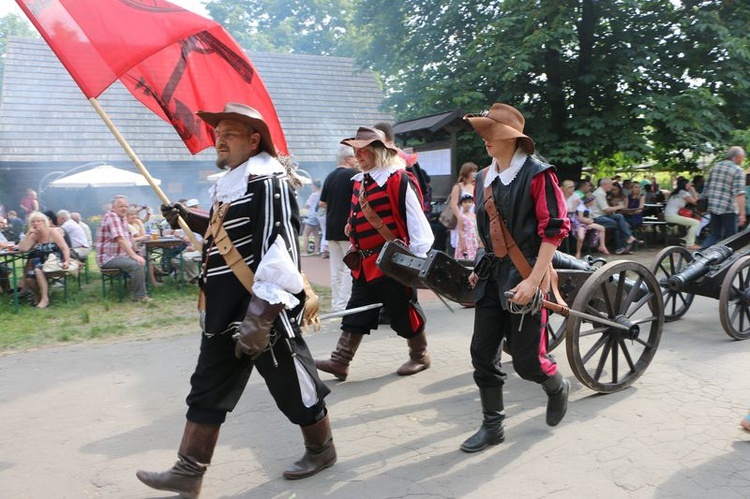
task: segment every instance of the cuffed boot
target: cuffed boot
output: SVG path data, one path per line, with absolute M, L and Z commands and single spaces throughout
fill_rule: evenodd
M 332 351 L 330 360 L 315 360 L 316 369 L 332 374 L 338 379 L 342 381 L 346 380 L 348 375 L 349 365 L 355 354 L 363 338 L 363 334 L 342 332 L 335 349 Z
M 427 343 L 425 331 L 423 331 L 418 335 L 407 340 L 409 348 L 409 360 L 402 365 L 397 371 L 397 374 L 403 376 L 412 375 L 427 369 L 430 367 L 431 360 L 427 352 Z
M 483 424 L 477 432 L 462 443 L 460 447 L 462 451 L 469 453 L 477 452 L 483 450 L 491 445 L 496 445 L 504 442 L 504 429 L 502 424 L 505 418 L 502 391 L 502 386 L 495 387 L 481 387 L 479 388 L 483 414 Z
M 137 471 L 136 475 L 139 480 L 151 488 L 179 493 L 181 498 L 194 499 L 199 498 L 203 476 L 211 460 L 219 435 L 220 425 L 212 425 L 200 424 L 187 421 L 178 455 L 178 460 L 172 468 L 163 472 Z
M 336 461 L 337 457 L 330 428 L 330 422 L 327 413 L 326 416 L 315 424 L 309 426 L 301 427 L 305 443 L 306 451 L 302 458 L 294 463 L 292 466 L 283 473 L 284 478 L 291 480 L 302 479 L 313 475 L 324 469 L 333 465 Z
M 558 372 L 554 375 L 542 383 L 542 387 L 548 396 L 548 400 L 546 412 L 546 423 L 550 426 L 555 426 L 560 423 L 567 411 L 567 405 L 570 387 L 570 383 Z

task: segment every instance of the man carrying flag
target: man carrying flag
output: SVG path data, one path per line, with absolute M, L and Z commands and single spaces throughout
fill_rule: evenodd
M 207 234 L 203 247 L 203 261 L 200 285 L 205 301 L 205 316 L 199 359 L 191 380 L 191 390 L 187 398 L 187 420 L 176 464 L 164 473 L 137 471 L 137 478 L 152 488 L 177 492 L 186 497 L 198 497 L 203 476 L 212 458 L 221 425 L 237 404 L 254 366 L 260 372 L 279 408 L 291 422 L 301 426 L 306 448 L 304 456 L 283 473 L 286 479 L 305 478 L 333 465 L 337 459 L 324 398 L 330 391 L 319 379 L 312 357 L 300 332 L 299 324 L 303 314 L 305 295 L 300 269 L 298 239 L 300 221 L 297 204 L 284 167 L 276 160 L 277 152 L 264 119 L 256 110 L 243 104 L 227 103 L 223 112 L 197 112 L 198 116 L 214 129 L 218 167 L 229 171 L 210 190 L 213 206 L 207 218 L 176 203 L 161 206 L 162 213 L 174 228 L 180 215 L 192 231 Z

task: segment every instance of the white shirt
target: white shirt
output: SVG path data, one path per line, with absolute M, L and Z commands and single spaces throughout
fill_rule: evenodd
M 607 202 L 606 195 L 606 191 L 600 187 L 594 190 L 592 194 L 595 200 L 589 207 L 591 218 L 594 218 L 606 215 L 605 209 L 609 206 Z
M 677 194 L 674 194 L 669 197 L 664 208 L 664 215 L 678 216 L 678 211 L 686 206 L 686 198 L 691 196 L 690 193 L 684 190 L 680 190 Z
M 71 243 L 71 248 L 89 248 L 90 244 L 86 237 L 85 233 L 82 227 L 72 219 L 67 219 L 61 226 L 70 239 Z
M 417 196 L 410 184 L 405 195 L 406 211 L 406 220 L 409 239 L 409 249 L 416 256 L 424 258 L 434 242 L 434 235 Z M 404 168 L 396 166 L 380 166 L 365 172 L 360 172 L 352 177 L 352 181 L 362 181 L 366 172 L 381 188 L 385 184 L 390 176 L 398 170 Z

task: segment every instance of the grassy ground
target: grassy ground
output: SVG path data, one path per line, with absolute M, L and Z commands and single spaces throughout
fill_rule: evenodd
M 73 279 L 68 280 L 68 302 L 64 300 L 62 287 L 51 287 L 51 305 L 45 309 L 37 309 L 27 302 L 22 302 L 18 314 L 14 313 L 11 298 L 7 295 L 1 296 L 0 311 L 0 354 L 52 345 L 143 336 L 195 333 L 199 330 L 196 306 L 198 293 L 197 285 L 186 285 L 181 289 L 173 279 L 167 277 L 163 286 L 149 290 L 153 301 L 147 304 L 133 303 L 128 293 L 121 303 L 115 290 L 106 298 L 102 298 L 100 273 L 91 270 L 88 284 L 82 284 L 81 290 Z M 330 303 L 330 289 L 313 285 L 322 305 Z

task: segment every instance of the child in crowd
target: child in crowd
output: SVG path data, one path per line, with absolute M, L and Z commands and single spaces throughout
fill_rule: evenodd
M 473 196 L 469 194 L 463 194 L 459 200 L 460 215 L 457 220 L 458 243 L 456 247 L 455 254 L 455 259 L 474 260 L 478 246 L 478 238 L 476 230 L 476 220 L 475 215 L 472 211 L 474 200 Z

